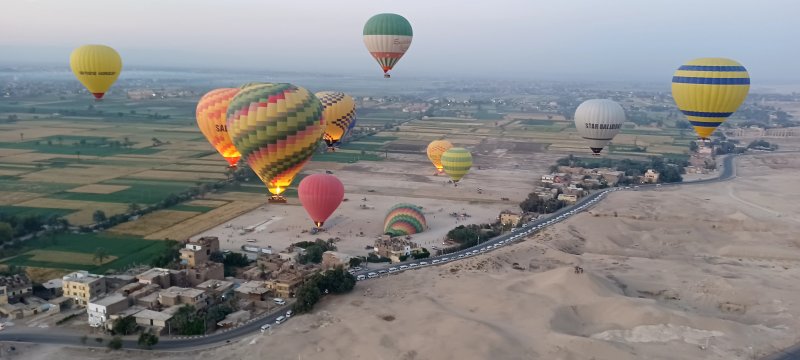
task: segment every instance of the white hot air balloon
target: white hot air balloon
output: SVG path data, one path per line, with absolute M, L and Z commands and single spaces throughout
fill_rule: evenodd
M 624 110 L 619 104 L 611 100 L 605 99 L 590 99 L 580 104 L 576 110 L 574 119 L 578 134 L 589 142 L 589 147 L 595 155 L 599 155 L 600 151 L 619 133 L 622 126 L 626 119 Z

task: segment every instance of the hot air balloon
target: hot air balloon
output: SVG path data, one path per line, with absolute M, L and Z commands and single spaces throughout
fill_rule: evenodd
M 605 99 L 591 99 L 585 101 L 579 105 L 575 112 L 574 119 L 577 131 L 580 136 L 588 141 L 589 147 L 594 155 L 598 155 L 605 146 L 619 133 L 622 126 L 626 119 L 624 110 L 619 104 L 611 100 Z
M 441 174 L 443 172 L 443 168 L 441 159 L 443 153 L 453 147 L 453 144 L 446 140 L 433 140 L 427 147 L 427 155 L 430 160 L 437 170 L 437 174 Z
M 325 121 L 322 115 L 322 106 L 317 97 L 304 88 L 286 83 L 274 83 L 249 86 L 241 90 L 230 102 L 227 113 L 227 127 L 231 139 L 245 161 L 264 183 L 272 194 L 269 202 L 286 202 L 285 198 L 281 196 L 297 174 L 309 160 L 322 137 L 325 126 Z
M 408 49 L 412 41 L 413 33 L 410 23 L 403 17 L 397 14 L 385 13 L 376 15 L 370 18 L 365 25 L 363 31 L 363 36 L 364 42 L 368 50 L 377 61 L 383 70 L 385 79 L 391 77 L 388 73 L 405 53 Z
M 121 58 L 117 52 L 112 48 L 104 45 L 85 45 L 73 50 L 70 56 L 70 66 L 74 74 L 77 78 L 97 100 L 102 98 L 119 76 L 122 69 L 122 63 Z
M 384 233 L 393 236 L 404 236 L 423 232 L 427 227 L 425 218 L 421 207 L 412 204 L 404 203 L 400 203 L 393 206 L 389 211 L 385 219 Z
M 341 203 L 344 197 L 344 187 L 340 180 L 333 175 L 323 174 L 314 174 L 304 178 L 298 186 L 298 196 L 301 203 L 317 227 L 321 228 L 324 223 L 337 208 Z
M 700 139 L 707 140 L 716 128 L 738 109 L 747 96 L 750 85 L 749 75 L 745 67 L 733 60 L 722 58 L 700 58 L 688 62 L 678 68 L 672 79 L 672 94 L 676 104 L 680 110 L 688 119 Z
M 456 183 L 467 174 L 471 167 L 473 162 L 471 153 L 467 149 L 458 147 L 453 147 L 443 153 L 441 157 L 441 162 L 445 173 L 451 178 L 454 183 Z
M 323 114 L 326 124 L 325 131 L 323 139 L 331 150 L 342 140 L 351 124 L 355 121 L 356 116 L 355 107 L 356 107 L 355 100 L 350 96 L 341 92 L 319 92 L 315 94 L 321 102 L 323 106 Z
M 235 167 L 241 155 L 235 148 L 227 131 L 226 114 L 230 101 L 240 90 L 236 88 L 219 88 L 211 91 L 204 95 L 197 104 L 196 115 L 198 126 L 211 145 L 228 161 L 230 167 Z

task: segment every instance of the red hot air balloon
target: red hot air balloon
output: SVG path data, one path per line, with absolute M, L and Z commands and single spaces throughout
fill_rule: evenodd
M 298 187 L 298 196 L 301 204 L 319 229 L 332 213 L 336 210 L 343 200 L 344 196 L 344 187 L 341 181 L 335 176 L 326 174 L 314 174 L 304 178 L 300 183 Z

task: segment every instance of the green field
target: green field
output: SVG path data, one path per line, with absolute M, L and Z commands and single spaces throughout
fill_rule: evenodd
M 81 155 L 94 156 L 111 156 L 119 154 L 132 154 L 143 155 L 152 154 L 159 151 L 159 149 L 153 148 L 147 148 L 135 149 L 120 147 L 112 147 L 106 142 L 106 138 L 86 136 L 85 137 L 69 136 L 51 136 L 49 137 L 21 142 L 0 142 L 0 148 L 34 150 L 37 152 L 53 154 L 74 155 L 79 151 Z
M 30 216 L 65 216 L 76 211 L 77 210 L 65 209 L 41 208 L 32 207 L 16 206 L 0 206 L 0 213 L 10 215 L 21 217 Z
M 53 237 L 41 237 L 24 242 L 26 251 L 35 249 L 61 251 L 92 254 L 100 247 L 105 248 L 108 254 L 118 257 L 113 261 L 100 266 L 70 263 L 68 258 L 61 262 L 46 262 L 29 260 L 33 256 L 25 253 L 5 260 L 2 264 L 20 266 L 75 270 L 86 270 L 96 273 L 103 273 L 110 269 L 120 270 L 136 264 L 149 264 L 153 258 L 165 252 L 170 247 L 170 242 L 164 241 L 145 240 L 137 237 L 108 235 L 102 233 L 98 234 L 60 234 Z
M 359 153 L 352 153 L 337 151 L 338 152 L 315 153 L 312 158 L 313 161 L 324 162 L 354 163 L 361 160 L 372 161 L 380 161 L 384 159 L 382 157 L 375 154 L 369 153 L 362 155 Z
M 118 203 L 122 203 L 153 204 L 163 200 L 170 194 L 177 194 L 185 191 L 196 184 L 192 183 L 171 181 L 153 181 L 129 179 L 122 178 L 99 183 L 97 184 L 120 185 L 125 185 L 130 186 L 130 188 L 108 194 L 81 193 L 73 192 L 61 192 L 48 196 L 51 198 L 73 200 Z

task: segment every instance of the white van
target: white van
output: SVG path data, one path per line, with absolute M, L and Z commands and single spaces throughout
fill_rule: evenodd
M 273 301 L 275 304 L 280 305 L 285 305 L 286 303 L 284 299 L 280 298 L 274 298 Z
M 359 281 L 367 279 L 366 278 L 366 276 L 362 274 L 363 275 L 358 275 L 356 279 Z
M 261 326 L 261 329 L 260 327 L 262 333 L 266 331 L 271 329 L 271 325 L 269 324 L 265 324 Z
M 283 323 L 286 319 L 286 317 L 284 316 L 279 316 L 277 319 L 276 317 L 275 324 L 279 324 Z

